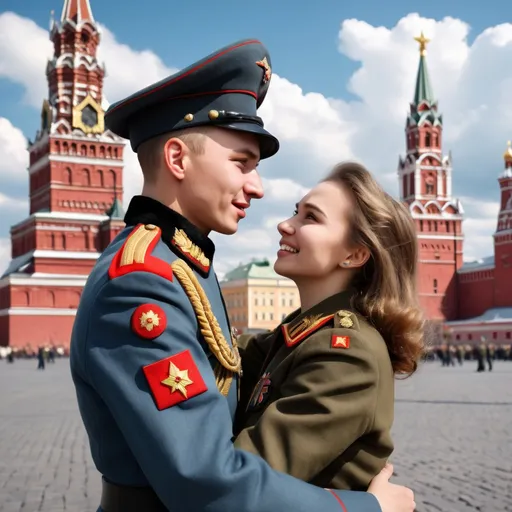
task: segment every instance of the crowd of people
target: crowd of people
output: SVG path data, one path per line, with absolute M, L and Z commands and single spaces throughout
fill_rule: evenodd
M 57 358 L 69 356 L 69 348 L 59 345 L 43 345 L 36 347 L 27 344 L 25 347 L 3 347 L 0 351 L 0 360 L 5 359 L 9 363 L 13 363 L 19 359 L 37 359 L 37 369 L 45 369 L 47 363 L 54 363 Z
M 449 343 L 436 346 L 429 346 L 426 352 L 426 361 L 439 361 L 442 365 L 447 367 L 459 365 L 460 366 L 467 362 L 477 362 L 477 372 L 481 372 L 486 371 L 486 363 L 488 371 L 492 371 L 493 367 L 493 362 L 497 360 L 504 361 L 512 361 L 512 345 L 498 345 L 483 343 L 476 345 L 454 345 Z

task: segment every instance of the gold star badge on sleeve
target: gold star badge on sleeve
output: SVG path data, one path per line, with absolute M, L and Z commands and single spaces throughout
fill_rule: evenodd
M 143 371 L 149 386 L 150 391 L 157 407 L 160 410 L 169 408 L 203 393 L 208 389 L 203 379 L 199 369 L 192 356 L 190 350 L 186 350 L 179 353 L 143 367 Z
M 187 386 L 188 386 L 194 383 L 189 377 L 188 370 L 180 370 L 173 362 L 169 362 L 169 373 L 166 379 L 162 380 L 162 384 L 169 387 L 173 392 L 178 391 L 187 399 Z

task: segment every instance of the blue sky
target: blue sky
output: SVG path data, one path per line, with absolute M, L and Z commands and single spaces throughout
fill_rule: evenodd
M 301 86 L 305 92 L 315 91 L 331 97 L 352 99 L 352 95 L 346 88 L 346 81 L 359 64 L 340 54 L 337 48 L 337 36 L 341 20 L 353 18 L 363 20 L 373 25 L 391 27 L 402 17 L 412 12 L 418 12 L 421 16 L 439 19 L 449 16 L 462 18 L 472 27 L 469 42 L 486 27 L 503 22 L 507 3 L 497 0 L 486 1 L 484 11 L 480 3 L 461 0 L 418 2 L 395 0 L 384 3 L 378 0 L 365 0 L 352 2 L 340 0 L 320 0 L 314 3 L 301 3 L 294 0 L 262 0 L 255 2 L 197 0 L 193 1 L 146 0 L 146 2 L 113 0 L 90 0 L 95 19 L 113 31 L 119 41 L 139 50 L 150 49 L 156 52 L 168 66 L 181 68 L 200 58 L 214 49 L 247 37 L 260 38 L 271 49 L 273 65 L 276 72 Z M 48 28 L 50 13 L 53 8 L 56 17 L 60 16 L 63 0 L 2 0 L 2 11 L 10 10 L 33 20 L 42 27 Z M 0 80 L 0 114 L 19 118 L 19 126 L 26 129 L 31 126 L 30 111 L 20 110 L 21 90 L 4 80 Z
M 495 228 L 499 196 L 497 178 L 503 165 L 501 157 L 507 140 L 512 138 L 512 26 L 503 22 L 508 4 L 494 0 L 487 1 L 483 10 L 478 2 L 449 1 L 411 2 L 397 0 L 384 3 L 373 0 L 354 2 L 326 0 L 305 4 L 290 0 L 262 0 L 254 4 L 225 0 L 124 2 L 120 0 L 90 0 L 95 18 L 106 30 L 101 42 L 107 56 L 106 98 L 111 102 L 234 41 L 248 37 L 260 38 L 270 50 L 274 75 L 269 96 L 262 110 L 268 126 L 283 142 L 280 154 L 260 168 L 269 190 L 263 206 L 257 205 L 242 227 L 236 243 L 222 238 L 219 251 L 228 266 L 251 256 L 270 256 L 275 254 L 274 224 L 288 214 L 298 197 L 340 159 L 357 158 L 365 162 L 392 194 L 398 195 L 396 168 L 399 155 L 404 153 L 403 130 L 418 63 L 418 50 L 413 38 L 422 29 L 431 40 L 427 56 L 431 79 L 445 119 L 444 150 L 454 152 L 453 193 L 462 199 L 465 211 L 466 260 L 492 254 L 492 234 Z M 51 9 L 59 19 L 64 0 L 2 0 L 0 14 L 0 120 L 7 120 L 10 131 L 5 140 L 17 140 L 16 145 L 0 147 L 0 271 L 8 251 L 9 226 L 27 216 L 27 206 L 19 202 L 26 196 L 28 177 L 24 167 L 26 156 L 20 145 L 19 129 L 27 139 L 34 137 L 39 123 L 40 106 L 47 92 L 43 81 L 48 41 L 47 31 Z M 125 176 L 125 201 L 137 192 L 139 173 L 132 154 L 127 156 Z

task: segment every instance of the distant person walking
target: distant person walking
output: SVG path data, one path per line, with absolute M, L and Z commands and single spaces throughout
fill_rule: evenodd
M 43 370 L 45 369 L 45 356 L 43 347 L 40 347 L 38 351 L 38 365 L 37 369 L 40 370 L 40 369 Z
M 488 365 L 488 370 L 492 372 L 493 366 L 493 361 L 495 353 L 494 348 L 494 346 L 486 345 L 486 351 L 485 349 L 486 358 Z
M 482 344 L 480 347 L 475 347 L 474 352 L 475 355 L 478 363 L 477 368 L 477 372 L 481 372 L 485 371 L 484 359 L 485 351 L 486 353 L 485 345 Z

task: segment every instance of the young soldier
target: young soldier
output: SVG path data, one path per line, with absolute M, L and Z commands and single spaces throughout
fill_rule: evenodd
M 413 510 L 410 490 L 387 483 L 389 471 L 378 478 L 370 492 L 337 492 L 320 488 L 272 470 L 261 458 L 234 448 L 232 441 L 232 423 L 237 403 L 238 379 L 241 369 L 239 354 L 232 340 L 224 304 L 212 264 L 214 245 L 207 236 L 211 231 L 234 234 L 252 200 L 264 196 L 256 164 L 278 152 L 278 140 L 265 130 L 256 112 L 266 96 L 271 76 L 270 57 L 260 41 L 246 40 L 222 49 L 170 77 L 139 92 L 112 106 L 106 114 L 106 127 L 129 140 L 139 159 L 144 176 L 143 195 L 134 197 L 125 216 L 126 227 L 100 257 L 87 282 L 77 314 L 72 338 L 71 365 L 80 410 L 90 441 L 93 458 L 104 479 L 100 510 L 107 512 L 155 511 L 272 512 L 285 510 L 339 512 L 399 512 Z

